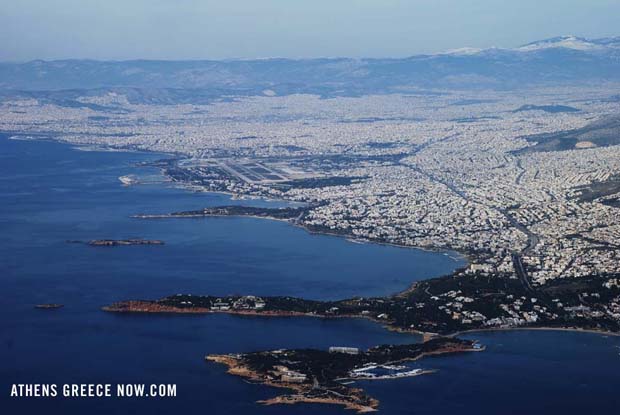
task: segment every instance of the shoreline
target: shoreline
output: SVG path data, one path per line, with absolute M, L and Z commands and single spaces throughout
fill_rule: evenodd
M 421 369 L 401 377 L 352 377 L 351 372 L 356 368 L 355 363 L 347 369 L 347 375 L 334 378 L 323 379 L 321 384 L 315 377 L 314 382 L 305 381 L 300 383 L 283 379 L 279 380 L 277 375 L 270 366 L 265 367 L 261 366 L 254 367 L 248 357 L 256 353 L 242 354 L 208 354 L 204 360 L 226 365 L 228 374 L 262 385 L 291 390 L 294 393 L 278 395 L 272 398 L 256 401 L 264 405 L 279 404 L 314 403 L 341 405 L 358 413 L 375 412 L 379 407 L 380 403 L 378 399 L 368 396 L 362 388 L 357 385 L 353 386 L 348 385 L 362 381 L 379 381 L 392 380 L 407 377 L 414 377 L 437 373 L 437 369 Z M 448 345 L 444 346 L 430 343 L 417 346 L 420 350 L 413 355 L 381 361 L 380 365 L 397 365 L 418 361 L 428 357 L 484 351 L 484 347 L 480 348 L 476 347 L 477 342 L 470 341 L 443 339 L 448 341 Z M 269 355 L 279 354 L 288 350 L 278 350 L 259 353 Z M 370 353 L 372 349 L 361 353 Z M 283 362 L 275 362 L 281 366 Z M 300 373 L 308 374 L 307 370 Z M 423 350 L 427 345 L 429 350 Z M 294 349 L 287 351 L 295 353 Z M 315 391 L 321 391 L 318 396 Z M 456 345 L 449 342 L 457 342 Z
M 407 245 L 390 242 L 377 241 L 345 233 L 312 230 L 305 225 L 296 223 L 289 219 L 281 219 L 261 216 L 241 215 L 197 215 L 185 217 L 191 218 L 210 217 L 248 217 L 288 223 L 292 226 L 300 228 L 312 235 L 318 235 L 342 238 L 352 243 L 372 244 L 407 249 L 413 249 L 425 252 L 439 253 L 444 254 L 453 260 L 462 260 L 466 263 L 461 267 L 456 268 L 453 272 L 470 265 L 472 261 L 471 254 L 454 248 L 446 247 L 425 247 L 413 245 Z M 274 198 L 221 191 L 204 190 L 199 186 L 172 180 L 165 181 L 188 192 L 230 196 L 230 200 L 244 200 L 244 198 L 263 201 L 268 203 L 272 202 L 290 204 L 307 205 L 312 202 L 292 200 L 284 198 Z M 102 144 L 97 144 L 93 151 L 111 152 L 141 153 L 167 156 L 174 158 L 191 156 L 183 153 L 167 152 L 133 148 L 120 148 Z M 76 151 L 81 147 L 88 147 L 93 145 L 87 144 L 74 143 L 61 138 L 55 138 L 53 133 L 31 133 L 27 134 L 12 132 L 0 131 L 0 134 L 12 135 L 30 135 L 45 134 L 45 137 L 30 138 L 26 141 L 45 141 L 68 145 Z M 172 216 L 165 214 L 145 215 L 139 218 L 140 214 L 130 216 L 137 219 L 150 219 L 183 218 L 183 216 Z M 162 177 L 170 179 L 163 172 L 163 168 L 158 168 Z M 419 281 L 442 277 L 447 275 L 438 275 Z M 410 287 L 394 294 L 406 293 Z M 146 167 L 137 164 L 136 168 Z M 454 258 L 451 254 L 455 254 L 459 258 Z
M 322 315 L 313 313 L 270 311 L 258 312 L 250 310 L 213 310 L 205 308 L 188 308 L 184 309 L 158 305 L 153 309 L 142 308 L 132 309 L 116 309 L 115 306 L 124 304 L 135 305 L 153 306 L 153 301 L 129 300 L 101 307 L 101 311 L 123 314 L 161 314 L 196 315 L 221 314 L 233 316 L 264 318 L 297 318 L 304 317 L 330 320 L 341 319 L 357 319 L 370 321 L 379 325 L 386 330 L 403 334 L 422 336 L 424 341 L 437 337 L 446 337 L 455 338 L 464 334 L 516 331 L 555 331 L 572 332 L 596 335 L 620 337 L 620 333 L 610 331 L 591 329 L 583 329 L 572 327 L 507 327 L 499 328 L 495 327 L 464 330 L 442 334 L 398 327 L 388 325 L 386 321 L 381 321 L 370 316 L 360 315 Z
M 583 329 L 572 327 L 547 327 L 542 326 L 538 327 L 516 327 L 494 328 L 484 328 L 460 331 L 446 335 L 448 337 L 456 337 L 465 334 L 496 332 L 513 331 L 554 331 L 580 333 L 603 336 L 609 336 L 620 337 L 620 333 L 616 332 L 592 329 Z
M 442 253 L 455 261 L 454 254 L 461 260 L 465 262 L 463 266 L 455 268 L 451 273 L 422 279 L 413 282 L 404 289 L 390 296 L 401 296 L 406 295 L 414 289 L 418 283 L 438 278 L 450 276 L 472 263 L 472 257 L 470 253 L 447 247 L 424 247 L 394 243 L 369 239 L 342 232 L 312 229 L 305 225 L 294 220 L 251 215 L 192 215 L 187 218 L 203 218 L 208 216 L 221 217 L 247 217 L 255 219 L 264 219 L 287 223 L 292 226 L 302 229 L 311 235 L 329 236 L 342 238 L 352 243 L 373 244 L 405 249 L 414 249 L 426 252 Z M 9 140 L 18 140 L 52 142 L 69 146 L 78 152 L 80 147 L 102 152 L 111 151 L 116 152 L 139 153 L 150 155 L 159 155 L 170 158 L 191 157 L 183 153 L 155 151 L 135 148 L 119 148 L 106 145 L 95 145 L 74 143 L 61 138 L 55 137 L 54 133 L 44 132 L 28 132 L 0 131 Z M 169 310 L 151 311 L 141 311 L 145 313 L 171 313 L 184 314 L 191 313 L 195 314 L 222 313 L 237 315 L 264 317 L 303 317 L 336 318 L 362 318 L 381 325 L 385 329 L 401 333 L 428 336 L 434 336 L 438 333 L 427 332 L 387 325 L 385 321 L 380 321 L 371 317 L 362 315 L 344 316 L 326 316 L 304 313 L 277 313 L 230 312 L 205 309 L 201 311 L 173 311 Z M 591 329 L 584 329 L 573 327 L 491 327 L 457 331 L 445 335 L 453 337 L 463 334 L 482 332 L 518 330 L 564 331 L 605 335 L 620 336 L 620 333 L 610 331 Z M 220 191 L 210 191 L 197 186 L 193 186 L 183 182 L 169 181 L 171 185 L 188 192 L 225 195 L 232 200 L 239 200 L 246 199 L 289 204 L 308 205 L 309 202 L 292 201 L 285 198 L 268 198 L 260 196 Z M 153 219 L 164 218 L 178 219 L 183 216 L 153 215 Z M 163 173 L 163 169 L 159 168 L 159 173 L 165 178 L 169 177 Z M 139 169 L 144 166 L 136 165 L 135 169 Z M 113 311 L 106 307 L 102 307 L 106 311 Z
M 392 242 L 378 241 L 373 240 L 343 233 L 313 230 L 302 224 L 291 223 L 291 225 L 304 229 L 307 232 L 312 235 L 319 235 L 337 237 L 342 238 L 352 243 L 371 244 L 406 249 L 413 249 L 425 252 L 440 253 L 445 255 L 454 260 L 456 259 L 449 254 L 455 254 L 466 263 L 465 266 L 469 266 L 471 262 L 470 254 L 461 251 L 450 247 L 425 247 L 421 246 L 400 244 Z M 271 218 L 265 217 L 262 219 L 273 219 Z M 431 278 L 441 277 L 441 275 Z
M 301 229 L 311 235 L 322 236 L 326 236 L 343 239 L 350 243 L 361 244 L 367 244 L 383 246 L 395 248 L 416 250 L 421 252 L 442 254 L 454 262 L 461 261 L 465 263 L 453 269 L 450 273 L 433 276 L 414 281 L 403 289 L 387 296 L 400 296 L 405 295 L 410 292 L 416 283 L 433 279 L 451 276 L 459 271 L 467 268 L 472 262 L 471 254 L 459 251 L 452 248 L 442 248 L 424 247 L 399 244 L 390 242 L 376 241 L 342 233 L 312 230 L 305 225 L 297 223 L 293 220 L 285 218 L 277 218 L 265 216 L 249 215 L 204 214 L 173 215 L 169 214 L 137 214 L 129 216 L 133 219 L 150 220 L 181 219 L 200 219 L 212 217 L 217 218 L 246 218 L 266 220 L 289 224 L 290 226 Z M 270 199 L 271 201 L 284 202 L 288 202 L 284 199 Z M 228 193 L 206 191 L 205 193 L 224 194 L 228 195 Z M 257 198 L 261 200 L 269 201 L 270 200 Z
M 206 218 L 210 216 L 218 218 L 240 218 L 263 219 L 287 223 L 292 226 L 302 229 L 310 235 L 328 236 L 342 238 L 351 243 L 372 244 L 404 249 L 413 249 L 421 251 L 444 254 L 453 261 L 465 262 L 461 266 L 454 268 L 450 273 L 428 277 L 412 282 L 406 288 L 384 297 L 403 297 L 415 290 L 417 284 L 439 278 L 450 277 L 465 269 L 474 261 L 472 253 L 449 247 L 425 247 L 374 240 L 357 236 L 346 232 L 313 229 L 295 219 L 253 215 L 236 215 L 218 214 L 174 216 L 170 214 L 143 215 L 139 214 L 131 217 L 142 219 L 153 219 Z M 362 318 L 381 325 L 386 330 L 407 334 L 421 335 L 425 338 L 440 335 L 437 333 L 393 326 L 386 322 L 369 316 L 357 315 L 324 316 L 310 313 L 286 312 L 273 312 L 229 311 L 205 309 L 193 311 L 165 310 L 151 311 L 144 310 L 145 313 L 173 313 L 182 314 L 191 313 L 196 314 L 221 313 L 233 315 L 263 317 L 293 317 L 346 318 Z M 210 191 L 198 186 L 191 186 L 186 183 L 170 180 L 172 185 L 183 190 L 198 193 L 225 195 L 232 200 L 240 200 L 246 199 L 287 204 L 295 204 L 301 207 L 308 206 L 311 202 L 292 201 L 285 198 L 268 198 L 260 196 L 220 191 Z M 620 336 L 620 333 L 605 330 L 587 329 L 572 327 L 491 327 L 457 331 L 441 335 L 452 337 L 468 333 L 515 330 L 546 330 L 579 332 L 592 334 Z M 180 153 L 164 153 L 147 150 L 136 150 L 147 154 L 159 154 L 175 158 L 188 156 Z M 71 144 L 64 141 L 48 137 L 45 141 L 53 141 L 65 144 Z M 134 149 L 123 149 L 111 148 L 115 151 L 137 151 Z M 160 167 L 159 172 L 164 178 L 168 177 Z M 102 307 L 106 311 L 116 311 L 106 307 Z
M 372 399 L 371 404 L 367 406 L 353 403 L 348 401 L 331 398 L 312 398 L 301 395 L 308 388 L 301 385 L 292 383 L 278 383 L 271 381 L 262 379 L 258 372 L 252 370 L 241 364 L 239 360 L 230 355 L 210 354 L 205 357 L 205 360 L 224 365 L 227 367 L 226 373 L 255 382 L 259 385 L 266 386 L 293 391 L 295 394 L 281 395 L 266 399 L 258 400 L 257 403 L 268 406 L 270 405 L 285 404 L 310 403 L 342 405 L 347 409 L 356 411 L 358 413 L 376 412 L 380 401 Z

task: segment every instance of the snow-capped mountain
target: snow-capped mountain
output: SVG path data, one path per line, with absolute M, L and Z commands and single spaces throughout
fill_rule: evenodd
M 530 43 L 515 49 L 521 51 L 532 51 L 555 48 L 561 48 L 572 49 L 582 51 L 598 51 L 603 50 L 609 46 L 605 44 L 601 43 L 599 39 L 591 40 L 584 38 L 570 35 L 568 36 L 564 36 L 547 39 Z
M 469 47 L 462 47 L 464 48 L 452 49 L 446 52 L 440 54 L 459 56 L 467 56 L 476 55 L 484 51 L 485 51 L 485 49 Z
M 620 37 L 615 37 L 595 39 L 589 39 L 572 35 L 566 35 L 532 42 L 512 49 L 504 48 L 490 48 L 484 49 L 465 47 L 448 51 L 440 54 L 447 55 L 473 55 L 485 53 L 486 54 L 501 52 L 507 53 L 510 52 L 534 52 L 552 49 L 562 49 L 579 51 L 584 52 L 607 52 L 620 49 Z

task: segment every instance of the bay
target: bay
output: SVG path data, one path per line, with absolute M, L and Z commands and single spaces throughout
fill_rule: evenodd
M 389 332 L 376 324 L 360 319 L 266 318 L 213 315 L 203 316 L 121 315 L 102 312 L 99 307 L 119 300 L 157 298 L 175 293 L 289 295 L 320 299 L 386 295 L 405 289 L 412 281 L 448 274 L 465 262 L 452 254 L 352 242 L 336 237 L 312 234 L 283 222 L 246 218 L 140 220 L 129 217 L 137 213 L 162 213 L 235 203 L 280 207 L 284 202 L 257 200 L 232 200 L 228 195 L 191 192 L 162 181 L 157 169 L 136 164 L 168 156 L 136 152 L 81 151 L 57 142 L 12 140 L 0 135 L 0 313 L 0 407 L 12 413 L 169 413 L 202 411 L 211 414 L 345 414 L 342 408 L 321 405 L 259 406 L 254 401 L 274 396 L 278 391 L 226 375 L 224 367 L 204 362 L 205 354 L 299 347 L 325 348 L 335 344 L 368 348 L 376 344 L 420 341 L 418 336 Z M 362 385 L 380 400 L 383 414 L 581 413 L 588 408 L 609 414 L 620 406 L 613 387 L 620 379 L 620 341 L 615 337 L 569 332 L 515 331 L 469 334 L 489 347 L 485 353 L 422 360 L 420 366 L 441 369 L 436 375 Z M 177 383 L 177 398 L 119 399 L 9 398 L 9 390 L 13 383 Z M 66 241 L 133 237 L 164 240 L 167 245 L 97 248 Z M 130 174 L 156 181 L 124 188 L 117 177 Z M 66 307 L 56 310 L 36 310 L 34 304 L 61 303 Z

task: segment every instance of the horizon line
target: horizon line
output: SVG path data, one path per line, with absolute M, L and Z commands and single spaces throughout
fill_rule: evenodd
M 457 55 L 459 51 L 465 51 L 467 50 L 480 52 L 489 50 L 512 51 L 516 51 L 520 48 L 540 42 L 564 38 L 571 38 L 582 39 L 590 42 L 594 41 L 618 39 L 620 42 L 620 36 L 610 36 L 591 38 L 570 34 L 566 35 L 560 35 L 532 41 L 515 47 L 500 47 L 494 46 L 483 48 L 464 46 L 436 52 L 428 53 L 416 53 L 399 56 L 348 56 L 344 55 L 296 57 L 279 56 L 251 57 L 203 58 L 199 57 L 191 58 L 146 58 L 142 57 L 126 58 L 101 58 L 79 57 L 37 58 L 22 60 L 0 60 L 0 64 L 26 64 L 38 62 L 44 62 L 48 63 L 72 61 L 112 62 L 116 63 L 140 61 L 149 62 L 238 62 L 259 61 L 278 60 L 299 61 L 322 60 L 394 60 L 443 55 Z

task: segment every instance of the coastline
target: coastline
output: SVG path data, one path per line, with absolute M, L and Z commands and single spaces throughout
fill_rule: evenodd
M 274 370 L 301 370 L 293 365 L 294 369 L 282 368 L 282 364 L 288 361 L 288 352 L 303 359 L 308 359 L 303 367 L 311 366 L 315 361 L 305 353 L 309 351 L 303 348 L 298 356 L 295 350 L 281 350 L 243 354 L 211 354 L 206 356 L 205 360 L 225 365 L 229 374 L 243 378 L 262 385 L 291 390 L 293 394 L 281 395 L 257 402 L 266 405 L 279 404 L 316 403 L 341 405 L 358 413 L 374 412 L 378 409 L 380 402 L 364 393 L 363 388 L 348 386 L 358 381 L 391 380 L 398 377 L 351 377 L 351 370 L 355 370 L 361 363 L 348 363 L 346 375 L 335 378 L 321 376 L 313 377 L 311 371 L 301 369 L 306 379 L 301 383 L 278 377 Z M 394 365 L 417 361 L 428 357 L 444 355 L 484 351 L 484 347 L 477 347 L 477 342 L 443 338 L 424 344 L 419 344 L 411 349 L 410 355 L 389 357 L 384 360 L 374 354 L 380 365 Z M 413 373 L 401 377 L 414 377 L 436 373 L 434 369 L 421 369 Z M 283 360 L 273 360 L 274 356 L 280 356 L 281 352 L 286 354 Z M 266 363 L 257 364 L 256 355 Z M 359 354 L 372 353 L 374 347 Z M 340 360 L 338 356 L 330 355 L 331 359 Z M 325 357 L 318 359 L 323 365 Z
M 156 310 L 127 310 L 126 312 L 193 314 L 205 314 L 216 313 L 254 317 L 308 317 L 331 318 L 364 318 L 380 325 L 385 329 L 400 333 L 420 335 L 424 337 L 437 336 L 437 333 L 393 326 L 387 321 L 374 318 L 370 316 L 354 315 L 327 316 L 308 313 L 286 312 L 273 312 L 231 311 L 203 309 L 162 309 Z M 211 216 L 235 216 L 239 217 L 246 216 L 257 219 L 267 219 L 282 222 L 286 222 L 290 225 L 302 228 L 310 234 L 330 236 L 343 238 L 352 243 L 376 244 L 394 247 L 416 249 L 429 252 L 438 252 L 449 255 L 453 252 L 458 254 L 468 264 L 473 261 L 469 254 L 456 250 L 448 248 L 420 247 L 416 246 L 399 244 L 363 238 L 342 232 L 311 229 L 307 226 L 294 220 L 250 215 L 207 215 Z M 461 330 L 449 333 L 443 336 L 455 337 L 463 334 L 515 330 L 523 331 L 527 330 L 538 331 L 562 331 L 584 333 L 602 336 L 611 335 L 620 337 L 620 333 L 610 331 L 572 327 L 542 327 L 501 327 L 479 328 L 468 330 Z M 135 151 L 151 154 L 170 155 L 165 153 L 151 152 L 147 150 L 114 149 L 114 151 L 130 152 Z M 413 282 L 408 287 L 394 295 L 405 295 L 413 290 L 419 282 Z M 243 195 L 222 192 L 198 191 L 203 193 L 225 194 L 231 198 L 246 197 Z M 255 196 L 247 196 L 253 199 L 290 203 L 291 201 L 284 199 L 268 199 Z M 171 182 L 174 186 L 191 191 L 183 182 Z M 45 141 L 51 141 L 76 146 L 75 144 L 51 138 L 44 138 Z M 420 282 L 443 277 L 441 275 L 434 277 L 426 278 Z M 108 307 L 103 307 L 104 311 L 119 312 Z M 205 215 L 195 215 L 194 218 L 205 217 Z M 459 268 L 452 272 L 446 276 L 455 274 Z M 160 170 L 163 177 L 168 177 Z M 96 151 L 106 151 L 103 149 L 96 149 Z M 170 217 L 161 214 L 160 217 Z M 33 140 L 40 140 L 40 137 Z
M 392 242 L 379 241 L 360 237 L 351 234 L 325 231 L 314 230 L 303 224 L 298 223 L 294 220 L 286 218 L 279 218 L 264 216 L 253 215 L 217 214 L 198 214 L 176 215 L 168 213 L 169 214 L 139 214 L 131 215 L 131 218 L 138 219 L 164 219 L 205 218 L 212 217 L 223 218 L 227 217 L 232 218 L 250 218 L 281 222 L 285 222 L 294 227 L 302 229 L 311 235 L 327 236 L 341 238 L 351 243 L 364 244 L 370 244 L 405 249 L 412 249 L 426 252 L 439 253 L 443 254 L 456 261 L 461 260 L 465 262 L 464 266 L 458 268 L 465 268 L 472 262 L 471 255 L 453 248 L 447 247 L 431 247 L 399 244 Z M 253 200 L 260 200 L 268 202 L 295 203 L 302 204 L 307 202 L 301 202 L 291 201 L 284 199 L 267 199 L 259 197 L 254 197 Z M 215 194 L 224 194 L 233 198 L 238 194 L 223 192 L 205 191 L 200 193 Z M 244 200 L 238 198 L 232 200 Z
M 608 336 L 620 337 L 620 333 L 610 331 L 591 329 L 584 329 L 573 327 L 547 327 L 543 326 L 521 327 L 496 327 L 471 329 L 442 334 L 392 326 L 385 323 L 389 322 L 379 320 L 367 315 L 324 315 L 313 313 L 273 311 L 231 310 L 214 310 L 206 308 L 177 308 L 169 306 L 155 305 L 153 301 L 129 300 L 101 307 L 102 311 L 113 313 L 124 313 L 129 314 L 133 313 L 150 314 L 190 314 L 197 315 L 220 314 L 249 317 L 266 318 L 296 318 L 303 317 L 324 319 L 328 320 L 335 319 L 361 319 L 370 321 L 379 325 L 386 330 L 399 333 L 422 336 L 426 339 L 437 337 L 450 337 L 454 338 L 466 334 L 511 331 L 559 331 Z M 127 305 L 138 308 L 126 309 L 116 308 L 121 305 Z
M 472 261 L 471 254 L 449 247 L 431 247 L 399 244 L 392 242 L 379 241 L 360 237 L 342 232 L 343 233 L 312 230 L 303 224 L 293 223 L 287 219 L 291 224 L 293 226 L 301 228 L 313 235 L 320 235 L 344 238 L 346 240 L 352 243 L 369 244 L 379 245 L 405 249 L 413 249 L 425 252 L 441 253 L 455 260 L 459 259 L 464 261 L 465 263 L 464 267 L 467 267 Z M 278 220 L 278 219 L 266 217 L 261 217 L 261 219 L 267 219 Z M 455 259 L 451 254 L 455 254 L 459 257 Z M 442 277 L 440 275 L 432 278 Z
M 391 242 L 379 241 L 360 237 L 344 232 L 334 232 L 313 230 L 304 225 L 289 219 L 282 219 L 263 216 L 241 215 L 188 215 L 187 218 L 214 217 L 248 217 L 288 223 L 292 226 L 300 228 L 312 235 L 319 235 L 343 238 L 352 243 L 372 244 L 407 249 L 413 249 L 426 252 L 442 253 L 454 260 L 461 260 L 466 263 L 461 267 L 456 268 L 454 272 L 461 268 L 467 267 L 472 261 L 471 255 L 464 251 L 449 247 L 434 247 L 398 244 Z M 47 141 L 67 145 L 78 151 L 80 147 L 86 148 L 91 147 L 91 151 L 139 153 L 167 156 L 171 158 L 190 157 L 190 155 L 178 152 L 166 152 L 135 148 L 115 147 L 103 144 L 98 144 L 92 149 L 92 145 L 76 143 L 54 136 L 54 133 L 27 133 L 0 131 L 0 134 L 7 134 L 7 139 L 11 139 L 9 135 L 19 136 L 24 135 L 28 136 L 45 135 L 44 137 L 28 138 L 27 141 Z M 242 200 L 246 199 L 297 205 L 306 206 L 310 203 L 306 201 L 291 200 L 284 198 L 273 198 L 222 191 L 205 190 L 198 186 L 172 180 L 164 173 L 162 168 L 158 167 L 160 174 L 165 178 L 167 183 L 190 192 L 221 195 L 229 196 L 233 200 Z M 182 216 L 172 216 L 165 214 L 143 215 L 137 214 L 130 217 L 138 219 L 151 219 L 182 218 Z M 446 276 L 438 275 L 424 280 Z M 402 293 L 406 293 L 411 287 L 407 287 Z M 137 168 L 146 167 L 138 165 Z M 451 254 L 456 254 L 456 258 Z
M 262 313 L 250 313 L 252 312 L 245 313 L 241 312 L 233 313 L 227 313 L 223 311 L 217 311 L 205 310 L 204 313 L 209 313 L 232 314 L 239 315 L 239 317 L 247 316 L 248 317 L 288 317 L 292 318 L 305 317 L 337 318 L 358 318 L 363 317 L 366 319 L 382 325 L 382 327 L 388 330 L 393 331 L 405 333 L 413 333 L 423 335 L 428 333 L 424 332 L 420 332 L 416 330 L 401 329 L 388 326 L 385 325 L 385 320 L 380 321 L 367 316 L 320 316 L 309 314 L 304 313 L 292 314 L 285 315 L 277 313 L 272 314 Z M 592 333 L 598 335 L 607 333 L 595 330 L 585 330 L 573 328 L 554 328 L 520 327 L 507 327 L 509 328 L 486 329 L 482 329 L 466 330 L 461 333 L 472 333 L 490 331 L 524 330 L 547 330 L 568 331 L 572 331 Z M 301 227 L 305 230 L 310 233 L 314 233 L 318 235 L 323 235 L 343 237 L 343 234 L 333 233 L 328 233 L 314 232 L 306 228 L 300 224 L 296 225 L 296 224 L 290 222 L 289 220 L 260 217 L 254 217 L 261 219 L 269 219 L 281 221 L 286 221 L 295 226 Z M 355 243 L 358 241 L 362 243 L 375 244 L 380 244 L 387 245 L 404 248 L 408 248 L 421 249 L 416 247 L 408 246 L 403 246 L 386 243 L 378 242 L 370 240 L 358 240 L 344 236 L 348 241 Z M 226 318 L 219 318 L 219 320 L 216 317 L 216 320 L 200 320 L 204 323 L 202 327 L 207 326 L 222 324 L 221 322 L 217 324 L 217 321 L 222 321 L 227 325 L 231 323 L 230 319 Z M 259 321 L 247 319 L 247 324 L 244 325 L 247 327 L 254 327 L 255 324 L 262 325 L 268 323 L 260 323 Z M 343 322 L 342 328 L 343 327 L 347 328 L 352 326 L 355 327 L 357 323 L 353 322 Z M 169 323 L 175 325 L 179 324 L 179 327 L 184 326 L 179 320 L 173 318 Z M 569 336 L 565 336 L 575 342 L 575 338 L 579 341 L 580 336 Z M 292 404 L 296 402 L 281 402 L 275 401 L 275 397 L 272 404 L 285 403 L 290 403 Z M 159 319 L 155 316 L 155 320 L 152 320 L 145 316 L 145 323 L 148 321 L 156 321 Z M 410 287 L 405 290 L 405 292 L 409 291 L 414 287 L 416 283 L 413 283 Z M 479 357 L 478 361 L 486 360 L 486 356 L 476 356 Z M 223 348 L 220 350 L 227 351 L 231 351 L 235 348 Z M 186 190 L 182 184 L 179 184 L 179 186 L 174 186 L 180 189 Z M 314 401 L 317 403 L 334 403 L 327 401 Z M 518 336 L 520 337 L 526 338 L 530 336 L 529 334 L 525 334 L 522 336 Z M 445 373 L 445 377 L 451 378 L 450 373 Z M 451 335 L 458 336 L 461 332 L 457 332 Z M 279 327 L 281 324 L 276 322 L 274 326 Z M 557 341 L 562 342 L 562 338 L 560 335 Z M 166 314 L 170 312 L 167 311 L 162 311 L 162 314 Z M 541 338 L 547 337 L 544 334 L 540 334 Z M 427 379 L 423 378 L 422 381 L 423 383 L 427 382 Z M 487 340 L 492 344 L 495 342 L 492 340 Z M 194 320 L 194 318 L 187 316 L 190 320 Z M 293 322 L 288 324 L 294 325 L 298 324 Z M 200 358 L 204 352 L 203 352 L 197 356 Z M 265 225 L 266 229 L 272 225 Z M 509 337 L 505 336 L 497 335 L 497 337 Z M 126 320 L 135 320 L 128 317 Z M 132 324 L 138 324 L 136 320 L 136 322 L 132 322 Z M 416 388 L 413 381 L 412 386 Z M 219 193 L 217 192 L 206 192 L 209 193 Z M 406 282 L 407 278 L 405 278 L 403 282 Z M 118 318 L 113 320 L 123 320 Z M 459 356 L 455 360 L 461 359 Z M 381 401 L 385 400 L 382 396 Z M 229 226 L 224 223 L 223 226 Z M 221 375 L 223 372 L 217 372 Z M 611 334 L 618 335 L 615 333 L 609 333 Z M 386 404 L 390 401 L 386 400 Z M 231 220 L 230 224 L 234 223 Z M 242 318 L 237 319 L 242 321 Z M 386 385 L 387 388 L 391 386 Z M 296 321 L 302 321 L 300 320 L 293 320 Z M 432 381 L 436 381 L 433 378 Z M 416 381 L 415 384 L 419 384 Z M 311 402 L 310 400 L 305 402 Z M 153 224 L 156 226 L 158 224 Z M 431 249 L 430 251 L 435 251 Z M 138 295 L 140 292 L 138 290 Z M 113 322 L 117 323 L 118 321 Z M 320 413 L 320 407 L 319 410 Z
M 278 383 L 271 381 L 262 379 L 259 373 L 249 369 L 241 364 L 239 360 L 227 355 L 212 354 L 205 357 L 205 360 L 220 364 L 227 366 L 227 373 L 231 375 L 247 379 L 261 385 L 282 389 L 287 389 L 296 393 L 292 395 L 280 395 L 272 398 L 256 401 L 258 403 L 266 405 L 309 403 L 342 405 L 347 409 L 356 411 L 358 413 L 376 412 L 380 401 L 371 398 L 371 405 L 360 405 L 348 401 L 329 398 L 306 397 L 301 394 L 306 391 L 307 387 L 299 384 L 289 383 Z M 361 392 L 357 387 L 354 391 Z
M 571 332 L 589 334 L 604 336 L 609 336 L 620 337 L 620 333 L 616 332 L 592 329 L 584 329 L 573 327 L 546 327 L 543 326 L 539 327 L 515 327 L 493 328 L 484 328 L 460 331 L 446 335 L 449 337 L 456 337 L 465 334 L 469 334 L 493 332 L 512 331 L 550 331 Z
M 150 215 L 144 214 L 132 215 L 133 218 L 149 219 L 184 218 L 230 217 L 260 219 L 264 219 L 287 223 L 292 226 L 300 228 L 312 235 L 328 236 L 342 238 L 352 243 L 373 244 L 399 248 L 415 249 L 420 251 L 441 253 L 456 261 L 463 261 L 464 263 L 447 274 L 432 276 L 411 283 L 405 288 L 385 297 L 400 297 L 404 298 L 414 292 L 418 284 L 441 278 L 450 278 L 465 270 L 470 264 L 475 262 L 472 252 L 460 250 L 449 247 L 435 247 L 408 245 L 371 239 L 357 236 L 345 231 L 322 229 L 316 229 L 299 221 L 306 211 L 298 218 L 279 218 L 266 215 L 242 214 L 198 214 L 182 215 L 162 214 Z M 276 311 L 267 311 L 254 312 L 250 310 L 235 310 L 231 311 L 206 309 L 200 310 L 158 309 L 160 310 L 133 310 L 129 312 L 164 313 L 192 313 L 196 314 L 219 313 L 238 315 L 264 317 L 308 317 L 331 318 L 364 318 L 380 325 L 387 330 L 402 333 L 421 335 L 425 338 L 440 335 L 435 332 L 395 326 L 390 321 L 382 320 L 366 315 L 319 315 L 315 313 Z M 616 336 L 620 334 L 612 331 L 592 329 L 583 329 L 576 327 L 499 327 L 495 326 L 490 328 L 479 327 L 474 329 L 443 332 L 441 335 L 454 337 L 466 333 L 509 330 L 549 330 L 581 332 L 604 335 L 609 334 Z M 291 201 L 285 198 L 267 198 L 259 196 L 219 191 L 210 191 L 197 186 L 189 186 L 184 182 L 170 181 L 176 186 L 185 190 L 203 193 L 223 194 L 237 200 L 245 198 L 288 204 L 293 203 L 302 207 L 309 206 L 310 202 Z M 159 168 L 161 176 L 168 177 L 161 168 Z M 104 311 L 117 311 L 105 306 Z

